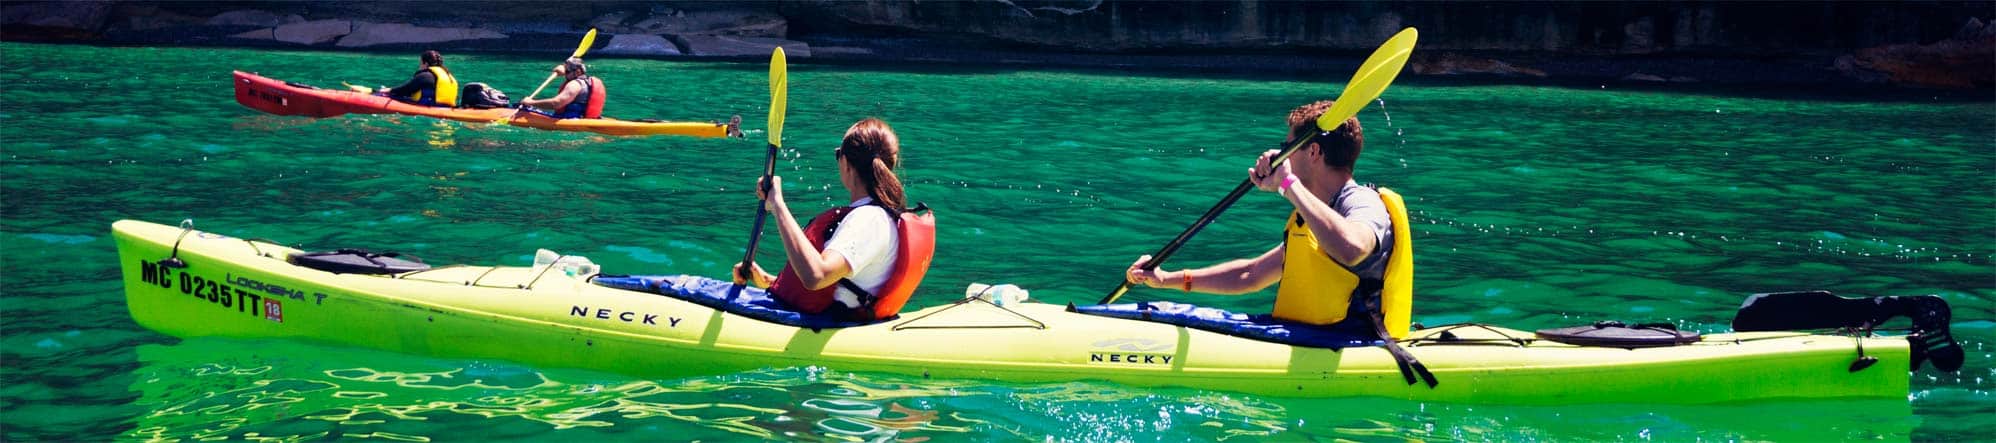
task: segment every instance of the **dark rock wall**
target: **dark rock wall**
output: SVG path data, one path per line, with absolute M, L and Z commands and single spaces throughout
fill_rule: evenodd
M 782 11 L 802 37 L 814 33 L 835 33 L 854 25 L 926 34 L 979 36 L 1018 44 L 1097 51 L 1290 48 L 1369 49 L 1402 27 L 1420 27 L 1424 49 L 1544 51 L 1590 54 L 1642 54 L 1679 51 L 1765 55 L 1767 50 L 1798 51 L 1849 50 L 1890 44 L 1929 43 L 1949 37 L 1969 18 L 1996 16 L 1996 2 L 1304 2 L 1245 0 L 1203 2 L 1067 0 L 955 1 L 811 0 L 782 3 Z
M 522 2 L 438 1 L 368 1 L 270 2 L 228 1 L 95 1 L 5 2 L 7 34 L 67 29 L 62 38 L 82 39 L 137 22 L 168 22 L 249 9 L 304 16 L 308 19 L 337 18 L 443 27 L 542 25 L 551 31 L 556 28 L 579 29 L 606 15 L 623 13 L 633 19 L 669 11 L 732 10 L 779 14 L 796 28 L 794 39 L 881 31 L 916 36 L 954 36 L 1063 49 L 1106 51 L 1207 49 L 1368 49 L 1403 26 L 1422 28 L 1424 49 L 1543 51 L 1592 54 L 1641 54 L 1678 51 L 1764 54 L 1768 51 L 1843 51 L 1894 44 L 1932 43 L 1952 36 L 1968 18 L 1996 18 L 1996 1 L 1882 2 L 1746 2 L 1724 1 L 1654 2 L 1426 2 L 1347 1 L 1317 2 L 1248 0 L 1208 1 L 1012 0 L 915 1 L 905 0 L 794 0 L 763 2 L 680 1 Z
M 897 0 L 642 1 L 472 1 L 327 0 L 289 1 L 0 1 L 0 39 L 18 41 L 283 47 L 326 49 L 566 52 L 585 29 L 600 28 L 606 56 L 754 58 L 780 45 L 794 58 L 875 61 L 1009 62 L 1066 65 L 1260 69 L 1314 66 L 1325 57 L 1359 57 L 1405 26 L 1421 29 L 1421 48 L 1410 68 L 1419 75 L 1478 75 L 1604 79 L 1657 82 L 1798 83 L 1870 82 L 1943 87 L 1996 88 L 1996 1 L 1572 1 L 1391 2 L 1387 1 Z

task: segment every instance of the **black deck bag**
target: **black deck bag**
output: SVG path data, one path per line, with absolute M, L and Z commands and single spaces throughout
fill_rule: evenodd
M 1672 323 L 1657 323 L 1639 324 L 1631 326 L 1618 321 L 1601 321 L 1591 325 L 1552 329 L 1544 329 L 1536 331 L 1536 336 L 1541 339 L 1581 346 L 1633 348 L 1661 347 L 1691 344 L 1700 341 L 1702 337 L 1696 332 L 1677 330 Z
M 340 274 L 362 274 L 371 275 L 396 274 L 430 269 L 432 267 L 422 262 L 402 259 L 399 253 L 378 253 L 357 249 L 341 249 L 331 252 L 301 252 L 290 255 L 287 261 L 295 265 Z
M 485 109 L 510 107 L 510 98 L 501 91 L 482 83 L 468 83 L 463 88 L 460 95 L 460 103 L 462 107 L 478 109 Z

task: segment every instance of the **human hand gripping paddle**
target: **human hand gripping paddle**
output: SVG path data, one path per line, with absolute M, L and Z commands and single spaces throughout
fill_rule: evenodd
M 520 109 L 504 118 L 495 121 L 494 123 L 503 123 L 508 122 L 517 117 L 525 108 L 524 102 L 532 99 L 545 89 L 558 75 L 554 73 L 550 73 L 550 75 L 531 93 L 525 98 L 519 101 L 522 104 Z M 569 58 L 579 58 L 583 56 L 593 44 L 597 34 L 597 29 L 591 28 L 585 35 L 576 49 Z
M 1418 35 L 1414 28 L 1406 28 L 1387 41 L 1366 59 L 1332 106 L 1316 122 L 1318 129 L 1327 133 L 1336 129 L 1366 105 L 1378 98 L 1402 69 L 1415 45 Z M 1254 187 L 1252 180 L 1244 180 L 1235 189 L 1173 240 L 1155 253 L 1142 269 L 1153 271 L 1195 235 Z M 1279 164 L 1311 139 L 1305 138 L 1282 150 L 1270 160 L 1270 164 Z M 1098 305 L 1111 303 L 1127 292 L 1131 283 L 1125 280 L 1115 289 L 1099 301 Z
M 765 163 L 765 174 L 761 182 L 763 187 L 771 185 L 776 158 L 781 146 L 781 136 L 786 105 L 787 71 L 785 56 L 782 47 L 777 47 L 773 52 L 770 63 L 770 80 L 771 102 L 768 120 L 767 155 Z M 763 191 L 764 198 L 760 199 L 748 246 L 738 272 L 738 281 L 754 281 L 749 274 L 755 272 L 753 259 L 768 212 L 767 201 L 767 189 Z

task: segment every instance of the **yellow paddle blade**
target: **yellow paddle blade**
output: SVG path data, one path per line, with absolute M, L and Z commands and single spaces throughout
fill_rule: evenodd
M 777 47 L 773 52 L 770 63 L 770 80 L 771 102 L 768 120 L 768 143 L 773 146 L 782 147 L 781 136 L 786 104 L 787 76 L 787 70 L 784 52 L 781 47 Z
M 1336 129 L 1370 103 L 1378 98 L 1397 76 L 1408 60 L 1418 37 L 1417 29 L 1409 27 L 1399 32 L 1371 54 L 1356 72 L 1332 107 L 1317 120 L 1317 126 L 1321 131 L 1328 132 Z
M 597 29 L 591 28 L 585 35 L 577 49 L 572 53 L 571 58 L 580 58 L 592 47 L 597 35 Z

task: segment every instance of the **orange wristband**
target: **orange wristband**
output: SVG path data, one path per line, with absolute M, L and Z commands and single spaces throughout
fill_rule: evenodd
M 1183 278 L 1181 287 L 1182 291 L 1186 292 L 1190 292 L 1192 290 L 1193 282 L 1193 276 L 1188 272 L 1182 273 Z

